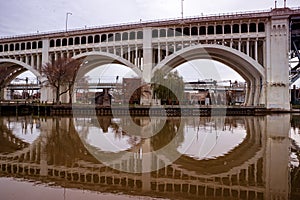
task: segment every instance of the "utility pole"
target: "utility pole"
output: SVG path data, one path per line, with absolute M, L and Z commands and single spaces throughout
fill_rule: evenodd
M 65 28 L 67 33 L 68 23 L 68 15 L 72 15 L 72 13 L 71 12 L 67 12 L 66 15 L 66 27 Z
M 185 0 L 181 0 L 181 16 L 183 20 L 183 15 L 184 17 L 183 12 L 183 1 Z
M 286 0 L 284 0 L 284 8 L 286 8 Z

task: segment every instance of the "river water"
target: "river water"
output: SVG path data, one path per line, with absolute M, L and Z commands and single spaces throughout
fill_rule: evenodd
M 175 117 L 171 118 L 145 117 L 120 118 L 79 116 L 73 117 L 53 117 L 13 116 L 0 118 L 0 199 L 6 200 L 21 199 L 76 199 L 221 199 L 300 199 L 300 115 L 286 115 L 248 116 L 226 117 L 222 116 L 206 117 Z

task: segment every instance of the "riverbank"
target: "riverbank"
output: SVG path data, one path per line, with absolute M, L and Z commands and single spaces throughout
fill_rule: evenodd
M 291 109 L 290 111 L 274 110 L 267 109 L 263 107 L 255 107 L 233 106 L 207 106 L 191 105 L 177 106 L 179 105 L 155 106 L 150 107 L 148 106 L 139 106 L 141 105 L 127 107 L 118 105 L 118 106 L 107 107 L 90 105 L 75 105 L 65 104 L 61 105 L 39 104 L 17 103 L 19 104 L 0 104 L 0 115 L 44 115 L 49 116 L 76 115 L 81 116 L 79 115 L 89 116 L 93 115 L 104 116 L 168 116 L 200 116 L 223 115 L 231 116 L 240 115 L 264 115 L 274 113 L 279 113 L 300 112 L 300 110 L 296 109 Z

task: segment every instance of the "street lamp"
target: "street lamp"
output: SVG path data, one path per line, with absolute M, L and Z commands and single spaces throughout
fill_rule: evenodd
M 181 16 L 183 20 L 183 15 L 184 17 L 183 12 L 183 1 L 185 0 L 181 0 Z
M 71 12 L 67 12 L 66 15 L 66 25 L 65 29 L 66 27 L 66 33 L 67 31 L 68 19 L 68 15 L 72 15 L 72 13 Z

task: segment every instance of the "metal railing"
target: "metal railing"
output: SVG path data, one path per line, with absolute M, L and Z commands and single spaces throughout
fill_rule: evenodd
M 99 26 L 94 26 L 83 28 L 78 28 L 70 29 L 66 32 L 65 30 L 52 31 L 48 31 L 37 33 L 22 34 L 18 35 L 8 36 L 0 36 L 0 40 L 20 38 L 27 38 L 37 36 L 41 37 L 53 34 L 69 33 L 79 31 L 83 32 L 88 31 L 108 28 L 113 29 L 119 29 L 120 27 L 124 27 L 129 28 L 132 26 L 144 26 L 149 24 L 158 23 L 162 23 L 178 21 L 186 21 L 196 19 L 209 20 L 232 17 L 238 17 L 245 16 L 258 17 L 263 15 L 267 16 L 271 16 L 271 14 L 272 8 L 267 10 L 246 11 L 240 12 L 222 13 L 214 14 L 210 14 L 194 16 L 188 16 L 182 19 L 181 17 L 173 18 L 159 19 L 142 21 L 138 22 L 132 22 L 115 24 L 111 24 Z M 291 7 L 293 8 L 289 8 L 291 13 L 299 13 L 300 15 L 300 7 Z

